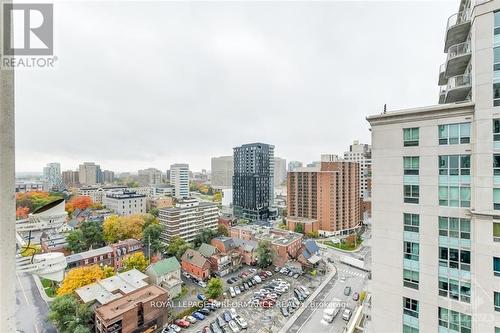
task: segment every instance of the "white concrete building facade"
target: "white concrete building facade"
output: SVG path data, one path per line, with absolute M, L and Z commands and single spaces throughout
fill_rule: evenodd
M 445 39 L 446 62 L 440 69 L 439 82 L 442 86 L 439 95 L 440 105 L 385 113 L 369 117 L 372 133 L 372 216 L 373 220 L 372 243 L 372 332 L 499 332 L 500 328 L 500 107 L 500 82 L 496 64 L 500 62 L 500 0 L 474 2 L 460 1 L 458 13 L 451 16 L 447 23 Z
M 170 184 L 174 186 L 174 196 L 178 199 L 189 197 L 189 164 L 177 164 L 172 164 L 170 167 Z

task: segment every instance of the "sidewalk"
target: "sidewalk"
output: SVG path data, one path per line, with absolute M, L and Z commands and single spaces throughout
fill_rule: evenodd
M 54 298 L 48 297 L 43 286 L 41 282 L 39 277 L 36 275 L 32 274 L 32 277 L 38 290 L 41 297 L 44 301 L 48 304 L 54 300 Z
M 331 270 L 329 274 L 321 284 L 306 300 L 300 307 L 289 319 L 285 324 L 278 332 L 281 333 L 286 333 L 293 325 L 298 318 L 309 305 L 314 301 L 317 296 L 337 273 L 337 269 L 331 264 L 327 262 L 330 269 Z

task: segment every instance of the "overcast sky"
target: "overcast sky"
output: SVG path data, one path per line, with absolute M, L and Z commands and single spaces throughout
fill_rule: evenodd
M 141 168 L 155 167 L 165 171 L 172 163 L 187 162 L 193 170 L 210 169 L 210 157 L 231 154 L 233 146 L 258 141 L 275 145 L 276 156 L 307 162 L 318 160 L 321 153 L 343 153 L 354 139 L 369 143 L 370 134 L 365 116 L 381 112 L 385 102 L 390 110 L 436 104 L 438 97 L 438 67 L 444 60 L 443 48 L 446 19 L 458 9 L 458 1 L 364 2 L 124 2 L 55 3 L 55 54 L 59 57 L 55 69 L 18 72 L 16 80 L 16 107 L 17 171 L 40 171 L 47 162 L 61 162 L 63 170 L 74 169 L 83 161 L 95 161 L 104 169 L 119 171 L 135 171 Z

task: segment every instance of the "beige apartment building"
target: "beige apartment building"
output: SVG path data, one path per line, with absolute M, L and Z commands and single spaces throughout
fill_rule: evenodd
M 287 223 L 290 231 L 296 230 L 298 224 L 302 225 L 304 233 L 317 231 L 323 235 L 346 234 L 358 228 L 361 219 L 360 206 L 359 167 L 358 163 L 340 160 L 333 162 L 321 162 L 319 166 L 303 168 L 299 168 L 295 171 L 288 173 L 287 186 L 287 202 L 288 214 Z

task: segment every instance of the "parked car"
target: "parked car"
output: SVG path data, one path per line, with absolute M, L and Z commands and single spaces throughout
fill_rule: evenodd
M 197 320 L 195 320 L 197 319 L 191 316 L 187 316 L 182 319 L 186 320 L 192 324 L 196 323 Z
M 226 324 L 224 319 L 222 315 L 217 317 L 217 322 L 220 328 L 221 328 Z
M 188 273 L 184 271 L 183 270 L 182 274 L 185 278 L 190 279 L 191 277 L 192 276 Z
M 345 282 L 346 281 L 346 277 L 345 276 L 341 276 L 340 280 L 341 282 Z
M 242 329 L 246 329 L 248 326 L 248 324 L 244 318 L 240 316 L 237 316 L 235 319 L 235 320 Z
M 186 328 L 190 326 L 190 324 L 187 320 L 179 319 L 175 321 L 175 325 L 180 326 L 178 327 Z
M 217 308 L 220 308 L 222 304 L 221 302 L 215 299 L 209 299 L 208 302 L 212 304 Z
M 210 314 L 210 310 L 207 308 L 203 308 L 197 311 L 201 313 L 205 316 L 211 315 Z
M 202 294 L 200 292 L 197 296 L 198 299 L 202 301 L 206 301 L 206 297 Z
M 297 273 L 293 275 L 293 278 L 296 279 L 299 277 L 299 274 Z
M 172 329 L 167 326 L 168 327 L 164 327 L 161 332 L 162 333 L 175 333 L 175 330 Z
M 308 288 L 304 286 L 299 286 L 299 287 L 308 297 L 310 294 L 310 292 Z
M 177 333 L 179 333 L 181 330 L 181 328 L 175 324 L 171 324 L 167 327 L 170 329 L 176 332 Z
M 344 289 L 344 294 L 345 296 L 349 296 L 351 293 L 351 288 L 350 286 L 346 286 Z
M 233 307 L 232 309 L 231 307 L 230 312 L 232 319 L 235 319 L 237 317 L 237 313 L 235 309 Z
M 202 331 L 202 333 L 212 333 L 212 331 L 209 326 L 205 326 Z
M 205 316 L 199 312 L 194 312 L 193 311 L 192 316 L 199 320 L 204 320 L 205 318 Z
M 222 331 L 219 327 L 217 323 L 215 321 L 211 323 L 210 322 L 210 326 L 211 328 L 213 333 L 222 333 Z
M 354 301 L 358 301 L 359 299 L 359 293 L 355 292 L 353 295 L 353 299 Z
M 254 281 L 260 284 L 261 282 L 262 284 L 262 279 L 257 275 L 253 277 Z
M 342 314 L 342 319 L 346 320 L 344 321 L 349 321 L 351 317 L 352 313 L 353 312 L 349 309 L 348 308 L 344 309 L 344 310 Z
M 277 274 L 280 270 L 280 267 L 276 266 L 274 270 Z
M 328 308 L 324 310 L 323 315 L 322 322 L 324 322 L 328 324 L 333 322 L 334 319 L 338 313 L 340 309 L 339 307 L 331 307 L 333 308 Z
M 232 287 L 229 288 L 229 289 L 231 297 L 233 297 L 233 299 L 236 295 L 235 289 Z
M 235 321 L 231 320 L 229 323 L 229 326 L 232 332 L 234 333 L 238 333 L 240 330 L 238 326 Z
M 293 277 L 294 273 L 293 271 L 289 271 L 288 274 L 289 277 Z
M 207 285 L 204 281 L 198 280 L 197 283 L 200 287 L 205 288 L 207 287 Z
M 288 317 L 289 316 L 289 312 L 288 312 L 286 307 L 282 306 L 281 308 L 280 306 L 280 310 L 282 314 L 284 317 Z
M 241 293 L 241 290 L 239 286 L 235 286 L 234 288 L 237 296 L 238 295 Z
M 224 320 L 227 322 L 228 322 L 232 320 L 231 313 L 230 315 L 229 311 L 224 311 L 223 316 L 224 316 Z
M 224 333 L 232 333 L 232 330 L 230 329 L 228 324 L 226 324 L 222 327 L 221 328 L 223 332 Z
M 234 278 L 230 278 L 225 281 L 229 284 L 232 284 L 236 281 L 232 279 Z

